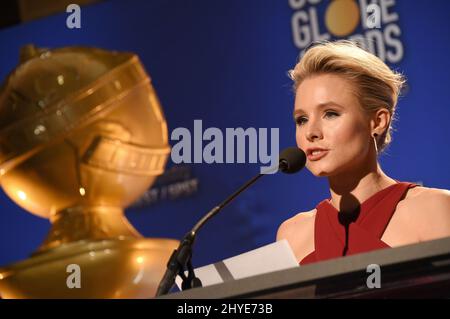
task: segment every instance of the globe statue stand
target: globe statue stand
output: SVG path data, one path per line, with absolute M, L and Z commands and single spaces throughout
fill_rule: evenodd
M 30 258 L 0 269 L 0 297 L 6 298 L 153 298 L 171 253 L 178 245 L 178 241 L 170 239 L 143 238 L 125 218 L 124 209 L 142 195 L 163 172 L 170 151 L 166 122 L 159 101 L 143 66 L 135 54 L 82 47 L 71 47 L 48 50 L 29 45 L 22 48 L 19 66 L 9 74 L 0 92 L 0 182 L 5 193 L 22 208 L 31 213 L 50 220 L 52 227 L 47 237 Z

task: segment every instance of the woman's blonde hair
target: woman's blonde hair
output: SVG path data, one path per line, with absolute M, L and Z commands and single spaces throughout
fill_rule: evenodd
M 288 72 L 289 76 L 294 82 L 293 88 L 295 93 L 303 80 L 314 75 L 327 73 L 339 75 L 348 80 L 353 84 L 356 89 L 356 95 L 362 108 L 369 114 L 376 111 L 381 108 L 385 108 L 390 112 L 391 118 L 388 129 L 377 138 L 377 145 L 379 152 L 383 151 L 392 141 L 392 124 L 395 119 L 395 111 L 399 94 L 405 82 L 404 78 L 401 74 L 391 70 L 384 62 L 374 55 L 357 46 L 355 43 L 345 40 L 331 42 L 320 42 L 309 48 L 294 69 Z

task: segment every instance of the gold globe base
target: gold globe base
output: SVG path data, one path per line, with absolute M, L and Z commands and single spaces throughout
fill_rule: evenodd
M 167 261 L 180 242 L 171 239 L 119 238 L 104 240 L 83 240 L 78 242 L 66 244 L 46 251 L 25 260 L 0 269 L 0 294 L 2 298 L 55 298 L 59 299 L 76 298 L 153 298 L 160 280 L 165 272 Z

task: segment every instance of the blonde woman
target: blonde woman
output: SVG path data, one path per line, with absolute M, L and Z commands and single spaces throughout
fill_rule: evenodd
M 322 201 L 311 211 L 300 213 L 282 223 L 277 232 L 277 240 L 287 239 L 300 263 L 305 264 L 383 248 L 394 247 L 450 236 L 450 194 L 448 190 L 423 187 L 414 183 L 398 181 L 384 173 L 378 162 L 378 155 L 391 143 L 391 127 L 400 90 L 405 81 L 401 75 L 393 71 L 377 57 L 348 41 L 319 43 L 308 50 L 289 74 L 294 82 L 295 96 L 294 118 L 296 123 L 296 143 L 307 155 L 306 167 L 316 176 L 328 178 L 331 197 Z

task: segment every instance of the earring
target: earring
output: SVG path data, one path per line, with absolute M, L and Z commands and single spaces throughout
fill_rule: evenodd
M 378 154 L 378 149 L 376 137 L 379 135 L 377 133 L 373 133 L 374 142 L 376 154 Z

